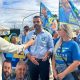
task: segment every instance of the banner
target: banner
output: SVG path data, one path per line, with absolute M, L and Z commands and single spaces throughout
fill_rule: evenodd
M 69 0 L 69 3 L 72 9 L 79 21 L 80 21 L 80 10 L 77 10 L 79 9 L 75 6 L 76 4 L 79 8 L 80 5 L 80 1 L 76 0 L 76 2 L 71 0 Z
M 68 0 L 60 0 L 59 5 L 59 21 L 62 22 L 70 24 L 78 25 L 79 27 L 80 24 L 75 12 L 71 4 L 71 2 L 70 4 Z
M 40 5 L 40 14 L 43 24 L 43 28 L 48 31 L 52 34 L 54 30 L 55 28 L 56 30 L 56 24 L 54 23 L 55 21 L 54 22 L 54 17 L 50 10 L 41 2 Z

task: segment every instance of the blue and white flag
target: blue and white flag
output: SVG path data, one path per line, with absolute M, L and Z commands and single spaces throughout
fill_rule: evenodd
M 62 22 L 71 24 L 78 25 L 79 27 L 80 23 L 79 25 L 79 19 L 77 17 L 73 7 L 72 6 L 71 2 L 67 0 L 60 0 L 59 7 L 59 21 Z
M 72 1 L 74 0 L 69 0 L 69 3 L 75 15 L 80 22 L 80 9 L 76 8 L 80 6 L 80 1 L 78 0 L 74 1 L 76 0 Z M 77 5 L 77 6 L 76 7 L 76 5 Z
M 40 14 L 43 24 L 43 28 L 48 31 L 52 34 L 54 30 L 55 26 L 54 28 L 52 25 L 54 21 L 54 17 L 50 10 L 41 2 L 40 5 Z

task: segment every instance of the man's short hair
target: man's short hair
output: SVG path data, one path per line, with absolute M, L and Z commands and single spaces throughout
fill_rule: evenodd
M 39 16 L 35 16 L 32 18 L 42 18 Z
M 27 24 L 25 27 L 24 25 L 24 30 L 28 31 L 29 30 L 29 26 Z
M 3 67 L 5 62 L 10 63 L 12 68 L 12 64 L 11 61 L 6 59 L 7 60 L 4 60 L 2 67 Z

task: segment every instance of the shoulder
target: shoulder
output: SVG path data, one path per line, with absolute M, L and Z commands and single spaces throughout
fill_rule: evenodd
M 30 31 L 29 30 L 28 34 L 34 33 L 36 31 L 34 30 Z
M 44 30 L 44 34 L 50 36 L 52 36 L 48 31 Z
M 79 47 L 77 42 L 73 40 L 72 39 L 69 43 L 72 47 L 72 48 L 76 47 L 74 48 L 78 47 L 77 48 Z
M 9 44 L 9 42 L 1 37 L 0 38 L 0 44 L 1 46 L 7 44 Z
M 74 45 L 77 45 L 77 42 L 73 40 L 71 40 L 70 43 Z
M 31 30 L 33 31 L 28 32 L 27 36 L 30 36 L 34 34 L 35 30 Z
M 48 39 L 49 39 L 53 40 L 52 35 L 47 31 L 45 31 L 43 35 Z

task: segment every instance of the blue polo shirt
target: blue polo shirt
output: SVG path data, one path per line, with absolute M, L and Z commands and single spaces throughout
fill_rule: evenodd
M 49 51 L 52 52 L 54 44 L 53 43 L 53 39 L 50 33 L 42 29 L 42 31 L 38 34 L 37 35 L 35 39 L 35 43 L 23 52 L 25 52 L 25 54 L 29 54 L 28 53 L 32 55 L 33 56 L 37 56 L 35 57 L 41 59 L 45 54 L 48 50 Z M 35 30 L 34 30 L 30 32 L 29 32 L 27 36 L 27 40 L 25 41 L 29 41 L 32 37 L 34 34 Z

